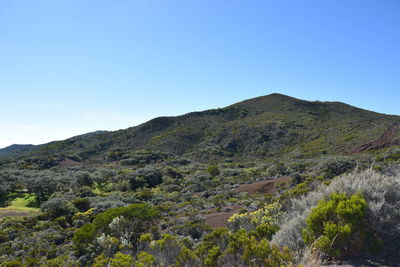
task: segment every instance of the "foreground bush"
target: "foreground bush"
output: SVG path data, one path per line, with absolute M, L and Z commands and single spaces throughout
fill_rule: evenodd
M 200 244 L 196 247 L 195 254 L 201 263 L 200 266 L 291 266 L 293 255 L 287 247 L 281 248 L 275 245 L 271 245 L 269 241 L 265 238 L 261 238 L 253 231 L 247 233 L 243 228 L 234 233 L 230 232 L 225 228 L 220 228 L 207 235 Z
M 363 224 L 364 222 L 367 204 L 361 195 L 356 194 L 349 197 L 345 194 L 341 193 L 332 193 L 328 201 L 321 200 L 317 206 L 312 209 L 311 213 L 307 219 L 307 228 L 303 230 L 303 238 L 307 244 L 331 256 L 341 256 L 346 253 L 354 252 L 363 242 L 365 232 Z
M 295 199 L 291 199 L 290 205 L 286 206 L 286 211 L 282 216 L 282 223 L 280 228 L 272 238 L 272 242 L 281 246 L 288 246 L 291 250 L 296 252 L 296 257 L 300 260 L 306 248 L 306 244 L 303 239 L 302 230 L 309 228 L 306 221 L 312 212 L 312 208 L 316 207 L 321 199 L 327 199 L 333 193 L 343 193 L 350 196 L 358 193 L 362 195 L 367 204 L 365 212 L 366 230 L 370 235 L 365 237 L 371 240 L 365 240 L 372 249 L 379 247 L 379 243 L 383 243 L 384 249 L 395 251 L 399 247 L 393 246 L 400 237 L 400 210 L 398 206 L 400 202 L 400 173 L 398 169 L 393 169 L 394 175 L 385 175 L 377 173 L 370 169 L 360 172 L 355 172 L 343 175 L 333 179 L 330 185 L 321 185 L 319 189 L 310 193 L 306 196 Z

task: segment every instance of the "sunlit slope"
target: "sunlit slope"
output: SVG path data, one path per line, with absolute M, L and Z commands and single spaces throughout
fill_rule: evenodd
M 268 158 L 290 153 L 302 156 L 308 156 L 322 154 L 347 154 L 355 148 L 379 138 L 388 127 L 400 123 L 400 116 L 381 114 L 361 109 L 339 102 L 315 102 L 305 101 L 279 94 L 272 94 L 251 99 L 223 108 L 190 113 L 175 117 L 159 117 L 135 127 L 113 132 L 102 132 L 80 136 L 31 148 L 28 152 L 23 152 L 19 155 L 53 155 L 76 158 L 83 161 L 88 160 L 107 160 L 110 153 L 140 150 L 148 150 L 159 151 L 176 155 L 184 155 L 198 160 L 223 159 L 229 158 L 234 159 Z M 391 138 L 400 139 L 400 134 L 396 131 Z

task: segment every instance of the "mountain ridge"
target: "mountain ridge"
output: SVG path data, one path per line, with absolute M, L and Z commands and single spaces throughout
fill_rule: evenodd
M 275 157 L 284 154 L 298 152 L 305 155 L 348 153 L 357 147 L 377 139 L 390 126 L 400 122 L 400 117 L 395 115 L 388 115 L 362 109 L 340 102 L 307 101 L 280 94 L 276 93 L 249 99 L 221 108 L 192 112 L 177 116 L 158 117 L 136 126 L 121 130 L 109 132 L 99 132 L 95 134 L 86 134 L 29 148 L 25 151 L 15 154 L 19 156 L 40 155 L 47 154 L 73 158 L 84 161 L 88 159 L 106 161 L 110 153 L 121 153 L 139 150 L 159 151 L 176 155 L 185 155 L 193 159 L 201 161 L 224 159 L 247 159 Z M 397 131 L 393 138 L 399 138 Z

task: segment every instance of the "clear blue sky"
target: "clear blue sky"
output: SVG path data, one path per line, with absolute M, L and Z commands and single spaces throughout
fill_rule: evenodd
M 112 130 L 129 127 L 161 115 L 176 115 L 188 112 L 225 106 L 244 99 L 277 92 L 308 100 L 339 101 L 383 113 L 400 115 L 400 0 L 394 0 L 275 0 L 246 1 L 240 0 L 129 0 L 104 1 L 96 0 L 17 0 L 0 0 L 0 126 L 0 147 L 16 143 L 42 143 L 100 129 Z

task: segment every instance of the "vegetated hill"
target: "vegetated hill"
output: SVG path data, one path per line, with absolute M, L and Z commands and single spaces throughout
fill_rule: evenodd
M 175 117 L 159 117 L 135 127 L 112 132 L 101 132 L 94 134 L 84 135 L 31 148 L 25 155 L 31 154 L 61 155 L 81 160 L 91 159 L 104 160 L 111 154 L 121 154 L 137 150 L 150 150 L 186 156 L 201 161 L 231 159 L 240 159 L 267 158 L 290 154 L 306 156 L 314 156 L 320 154 L 346 154 L 363 145 L 378 139 L 390 126 L 400 124 L 400 116 L 381 114 L 361 109 L 339 102 L 332 102 L 306 101 L 279 94 L 273 94 L 243 101 L 224 108 L 208 110 L 201 112 L 194 112 Z M 400 134 L 396 127 L 396 132 L 390 135 L 389 143 L 385 143 L 381 146 L 396 144 L 391 141 L 399 139 Z
M 36 154 L 41 154 L 47 149 L 43 149 L 50 147 L 54 144 L 56 144 L 65 141 L 54 141 L 52 142 L 40 145 L 24 144 L 14 144 L 0 149 L 0 158 L 7 158 L 24 155 Z M 88 137 L 106 133 L 109 131 L 98 130 L 100 131 L 95 131 L 72 137 L 66 140 L 74 141 L 77 140 L 83 141 L 87 139 Z
M 22 153 L 27 151 L 33 148 L 34 146 L 35 145 L 28 144 L 26 145 L 14 144 L 0 149 L 0 158 L 3 157 L 11 156 L 12 155 Z

